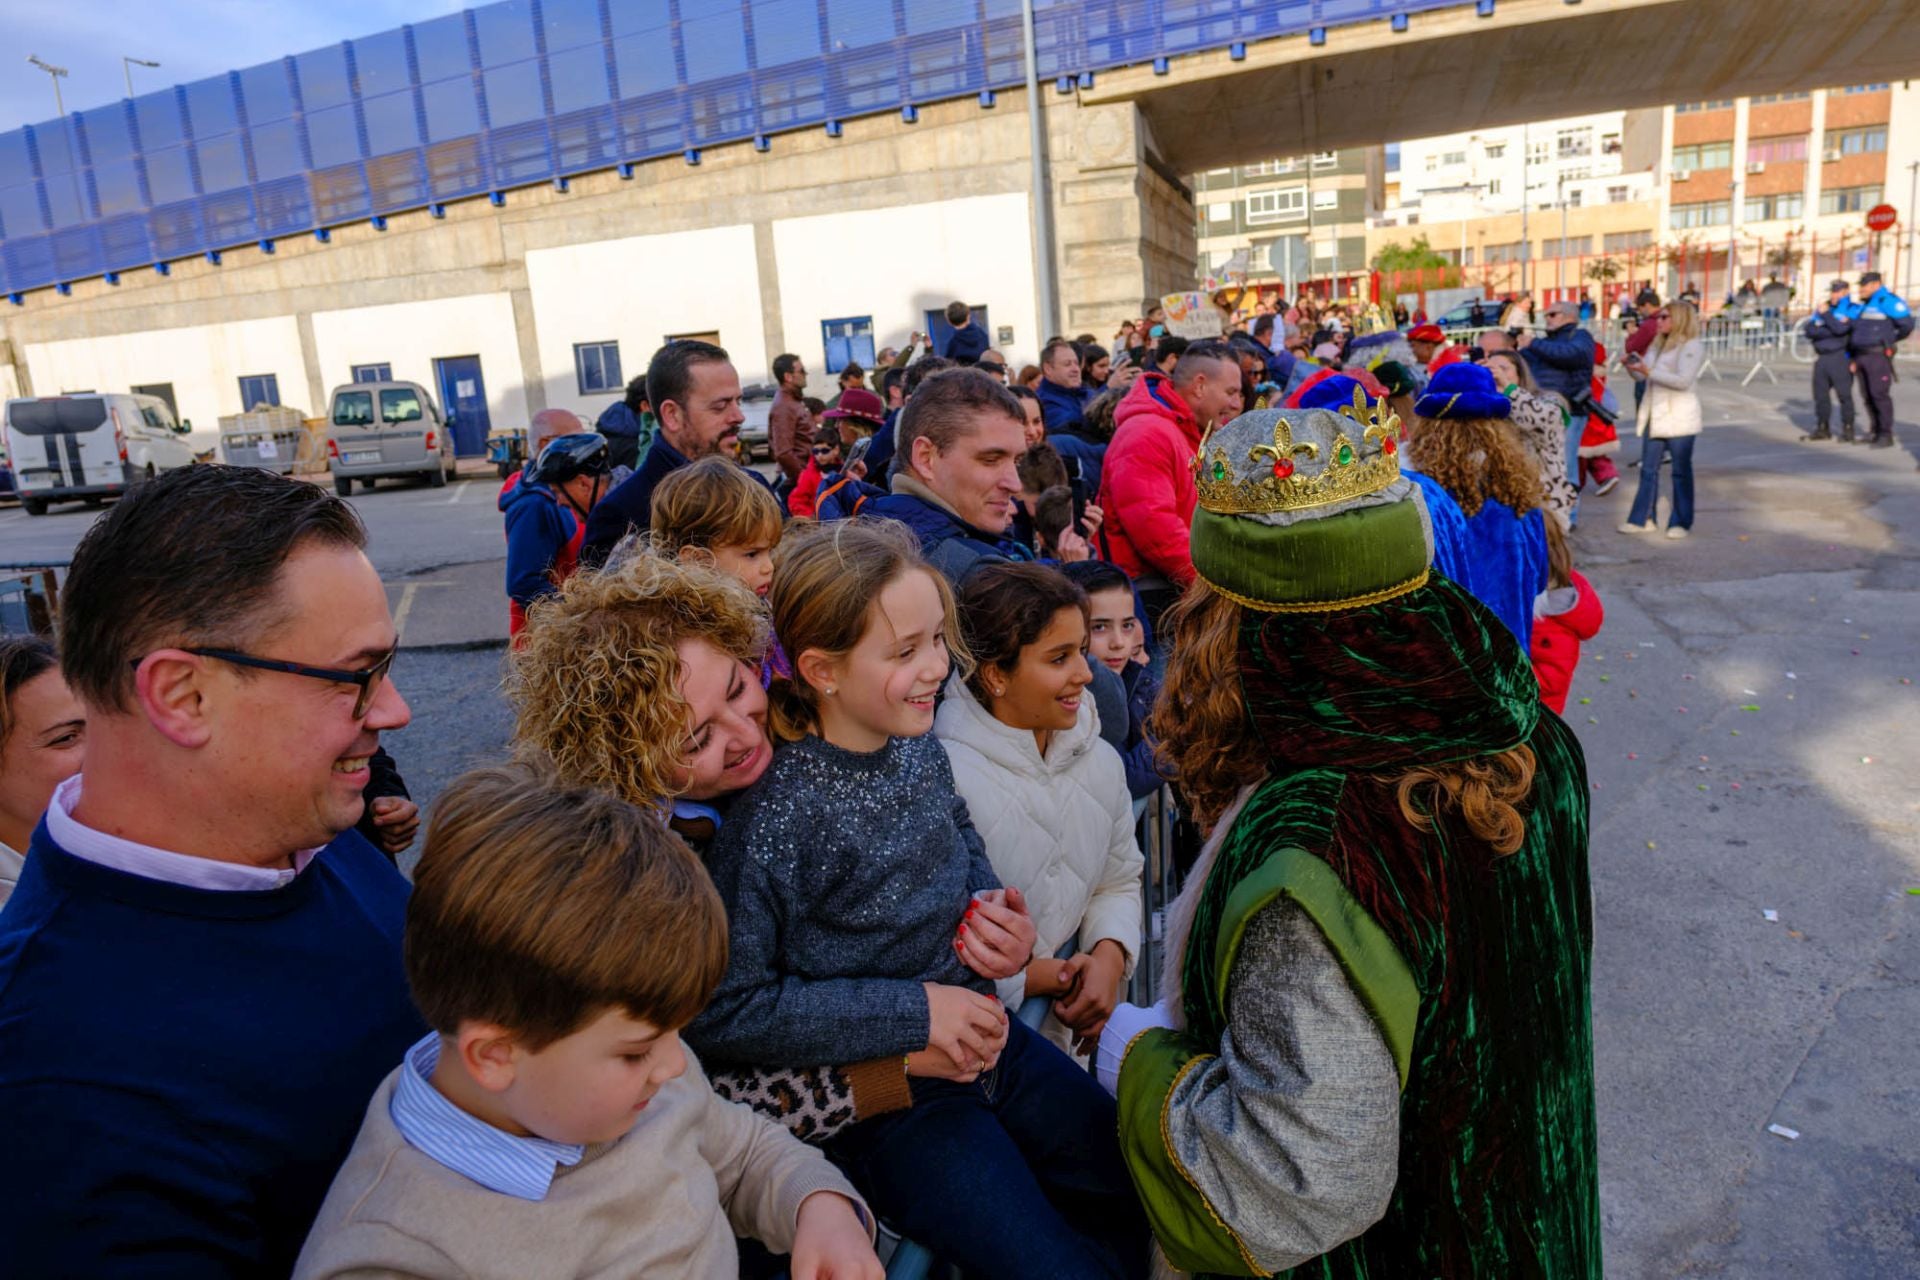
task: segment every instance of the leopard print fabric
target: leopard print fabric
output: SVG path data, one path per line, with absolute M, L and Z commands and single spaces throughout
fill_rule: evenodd
M 710 1071 L 710 1082 L 717 1095 L 742 1104 L 782 1125 L 804 1142 L 818 1145 L 855 1123 L 856 1112 L 852 1085 L 840 1068 L 831 1065 L 807 1068 L 723 1068 Z

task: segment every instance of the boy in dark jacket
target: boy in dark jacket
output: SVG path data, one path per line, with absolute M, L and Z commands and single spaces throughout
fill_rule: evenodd
M 1122 758 L 1129 794 L 1136 800 L 1151 794 L 1164 782 L 1155 757 L 1155 745 L 1146 732 L 1145 722 L 1152 709 L 1160 687 L 1145 659 L 1148 649 L 1146 628 L 1132 584 L 1122 571 L 1106 561 L 1088 560 L 1060 566 L 1063 573 L 1083 588 L 1089 603 L 1089 655 L 1119 677 L 1126 691 L 1127 723 L 1124 740 L 1115 744 Z
M 946 308 L 946 318 L 954 330 L 947 347 L 946 357 L 965 367 L 974 365 L 991 344 L 986 332 L 972 321 L 971 307 L 961 301 L 953 301 Z

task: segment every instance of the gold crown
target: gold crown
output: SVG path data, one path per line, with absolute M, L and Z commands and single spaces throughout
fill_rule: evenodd
M 1221 446 L 1204 439 L 1193 461 L 1200 507 L 1218 514 L 1257 514 L 1301 510 L 1361 497 L 1383 490 L 1399 478 L 1398 444 L 1399 418 L 1389 410 L 1369 406 L 1364 391 L 1356 386 L 1353 404 L 1337 411 L 1360 426 L 1362 443 L 1378 440 L 1379 451 L 1364 457 L 1344 431 L 1336 432 L 1320 470 L 1310 473 L 1299 471 L 1295 458 L 1319 461 L 1320 445 L 1312 441 L 1294 441 L 1287 418 L 1276 415 L 1272 444 L 1260 443 L 1249 447 L 1244 463 L 1236 464 Z

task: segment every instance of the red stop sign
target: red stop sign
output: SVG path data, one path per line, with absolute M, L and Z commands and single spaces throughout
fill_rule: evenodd
M 1893 227 L 1897 221 L 1897 212 L 1893 205 L 1886 204 L 1874 206 L 1866 215 L 1866 226 L 1874 232 L 1883 232 Z

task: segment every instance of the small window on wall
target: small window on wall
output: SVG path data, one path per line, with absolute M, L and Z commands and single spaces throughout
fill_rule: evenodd
M 621 391 L 624 386 L 618 344 L 615 340 L 589 343 L 575 344 L 574 349 L 579 394 L 595 394 Z
M 242 411 L 249 411 L 261 407 L 277 407 L 281 403 L 276 374 L 242 376 L 238 378 Z
M 353 365 L 351 381 L 356 383 L 392 381 L 391 365 L 387 363 Z
M 872 320 L 870 316 L 826 320 L 821 322 L 827 374 L 836 375 L 850 363 L 857 363 L 865 369 L 872 369 L 876 362 Z

